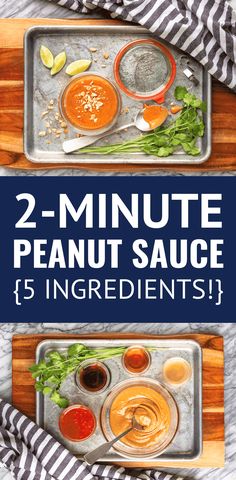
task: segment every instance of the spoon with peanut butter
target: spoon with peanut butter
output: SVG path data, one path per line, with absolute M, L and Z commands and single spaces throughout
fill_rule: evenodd
M 131 431 L 134 429 L 139 430 L 139 431 L 143 430 L 144 426 L 139 423 L 138 424 L 137 418 L 138 420 L 138 415 L 135 414 L 136 410 L 135 410 L 133 414 L 133 416 L 131 420 L 132 424 L 132 426 L 113 439 L 112 441 L 106 442 L 88 453 L 84 456 L 84 460 L 88 465 L 92 465 L 101 458 L 105 457 L 104 456 L 116 442 L 126 435 Z
M 144 105 L 144 108 L 138 112 L 133 122 L 107 131 L 101 135 L 93 136 L 86 136 L 88 135 L 82 137 L 64 141 L 62 145 L 65 153 L 71 153 L 79 150 L 92 144 L 105 137 L 110 135 L 127 129 L 131 127 L 135 127 L 143 132 L 149 132 L 162 125 L 168 117 L 169 113 L 167 108 L 163 106 L 159 105 Z

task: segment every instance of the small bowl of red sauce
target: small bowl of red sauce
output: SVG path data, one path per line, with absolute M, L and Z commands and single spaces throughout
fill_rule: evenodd
M 128 373 L 134 375 L 141 374 L 147 371 L 149 368 L 151 364 L 151 358 L 149 352 L 142 346 L 136 345 L 135 345 L 128 347 L 125 351 L 122 359 L 123 363 L 123 366 Z
M 99 361 L 95 359 L 87 360 L 81 363 L 75 374 L 75 382 L 79 389 L 86 393 L 90 393 L 95 394 L 104 392 L 110 384 L 111 376 L 110 371 L 104 363 Z
M 92 436 L 96 429 L 97 424 L 95 416 L 91 409 L 86 406 L 78 404 L 75 404 L 65 409 L 61 414 L 59 418 L 59 428 L 62 435 L 67 439 L 74 442 L 78 442 L 83 441 L 87 439 Z

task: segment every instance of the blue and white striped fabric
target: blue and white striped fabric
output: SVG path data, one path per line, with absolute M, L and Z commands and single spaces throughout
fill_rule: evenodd
M 124 468 L 110 465 L 96 465 L 89 467 L 80 461 L 75 457 L 49 434 L 12 406 L 0 399 L 0 467 L 3 466 L 9 469 L 17 480 L 127 480 L 183 480 L 182 477 L 178 477 L 155 470 L 144 471 L 140 472 L 131 471 L 127 472 Z
M 109 12 L 113 18 L 118 17 L 124 20 L 137 23 L 147 28 L 158 36 L 188 53 L 201 63 L 212 75 L 236 92 L 236 13 L 226 0 L 49 0 L 69 9 L 83 13 L 89 13 L 92 9 L 99 7 Z

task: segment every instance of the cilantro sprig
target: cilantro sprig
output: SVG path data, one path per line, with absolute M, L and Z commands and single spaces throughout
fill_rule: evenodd
M 34 379 L 36 379 L 35 386 L 36 391 L 40 392 L 44 395 L 48 395 L 52 401 L 61 408 L 66 408 L 69 404 L 69 400 L 60 394 L 60 387 L 69 374 L 74 373 L 82 361 L 89 359 L 105 360 L 109 358 L 123 354 L 125 347 L 94 348 L 90 348 L 80 343 L 75 343 L 70 346 L 65 354 L 60 353 L 57 351 L 51 351 L 47 353 L 45 360 L 42 360 L 37 364 L 32 365 L 29 369 Z
M 182 101 L 182 109 L 180 114 L 175 120 L 157 128 L 152 132 L 126 142 L 112 145 L 88 147 L 80 150 L 81 153 L 90 153 L 113 154 L 130 153 L 143 152 L 147 154 L 159 157 L 165 157 L 173 154 L 177 149 L 182 148 L 188 155 L 195 156 L 200 154 L 200 150 L 197 146 L 197 139 L 204 136 L 204 122 L 202 117 L 202 113 L 206 112 L 206 103 L 193 94 L 189 93 L 186 87 L 182 86 L 177 86 L 174 93 L 176 101 Z

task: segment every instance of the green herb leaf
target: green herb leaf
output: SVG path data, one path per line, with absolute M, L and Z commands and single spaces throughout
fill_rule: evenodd
M 177 138 L 174 137 L 171 141 L 171 145 L 174 146 L 176 146 L 181 145 L 181 141 Z
M 39 392 L 43 392 L 44 386 L 41 382 L 36 382 L 35 385 L 35 390 Z
M 57 391 L 53 391 L 53 392 L 50 397 L 51 401 L 60 407 L 61 408 L 65 408 L 69 405 L 69 401 L 64 397 L 61 396 Z
M 155 141 L 155 145 L 158 146 L 162 147 L 163 146 L 167 144 L 169 139 L 170 138 L 166 135 L 164 135 L 158 134 L 160 135 L 156 135 Z
M 199 155 L 200 151 L 196 146 L 192 144 L 192 142 L 190 143 L 183 143 L 182 146 L 185 152 L 189 154 L 194 156 Z
M 188 135 L 184 133 L 178 133 L 180 134 L 176 134 L 175 137 L 177 139 L 181 141 L 182 143 L 182 141 L 186 141 L 188 137 Z
M 194 135 L 197 137 L 197 136 L 202 137 L 204 135 L 204 131 L 205 129 L 203 121 L 200 118 L 199 121 L 194 124 L 192 130 Z
M 45 370 L 47 366 L 45 361 L 43 360 L 41 360 L 38 365 L 38 370 L 41 371 Z
M 47 386 L 43 388 L 43 394 L 46 395 L 50 395 L 53 391 L 53 389 L 51 387 Z
M 72 345 L 68 348 L 68 356 L 70 357 L 79 356 L 79 355 L 87 350 L 85 346 L 83 344 L 77 343 Z
M 172 154 L 174 150 L 173 148 L 169 147 L 162 147 L 158 149 L 157 155 L 160 157 L 166 157 Z
M 59 378 L 55 376 L 50 374 L 51 375 L 47 378 L 47 382 L 53 385 L 59 385 L 60 383 L 60 378 Z
M 206 113 L 207 111 L 207 105 L 205 101 L 202 101 L 200 107 L 198 108 L 200 108 L 202 112 Z
M 194 108 L 196 108 L 201 110 L 204 112 L 206 112 L 207 108 L 206 103 L 201 100 L 194 95 L 189 93 L 186 93 L 183 98 L 183 103 L 184 101 L 185 105 L 191 106 Z
M 195 107 L 196 108 L 194 104 L 196 101 L 196 97 L 193 95 L 189 93 L 186 93 L 183 98 L 183 101 L 186 105 Z M 201 103 L 201 100 L 198 101 Z
M 46 354 L 46 357 L 50 359 L 53 363 L 61 363 L 64 359 L 65 358 L 58 353 L 60 352 L 55 351 L 51 351 Z
M 184 96 L 189 92 L 187 92 L 187 88 L 183 86 L 177 86 L 175 89 L 174 95 L 176 100 L 183 100 Z
M 29 370 L 31 373 L 36 372 L 37 373 L 39 369 L 38 364 L 36 364 L 31 366 L 30 365 Z

